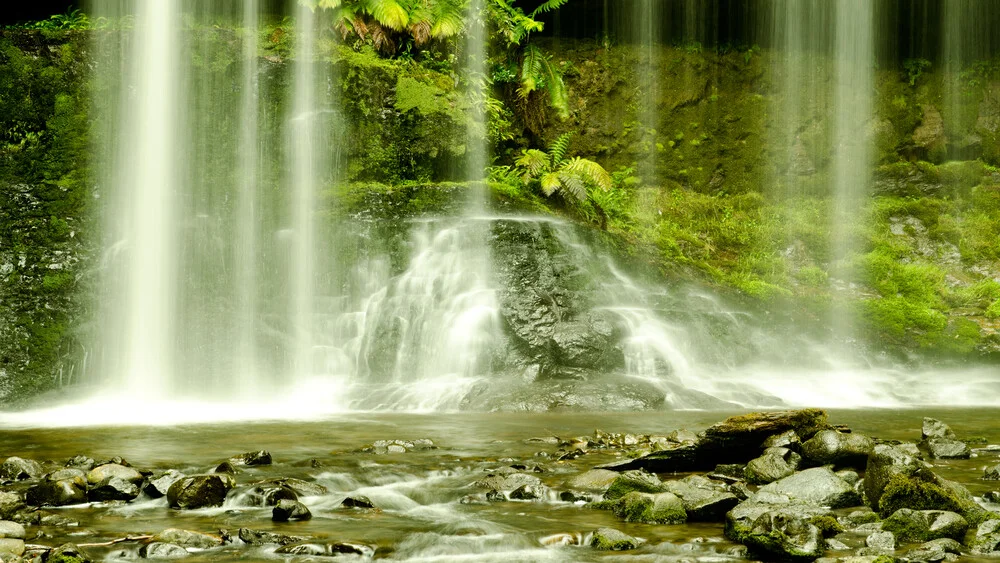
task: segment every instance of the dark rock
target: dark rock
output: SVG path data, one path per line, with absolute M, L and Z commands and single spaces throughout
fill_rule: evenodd
M 594 508 L 611 510 L 616 516 L 625 521 L 652 524 L 670 524 L 683 523 L 688 519 L 681 499 L 675 495 L 667 492 L 652 494 L 637 492 L 630 492 L 624 496 L 613 500 L 607 500 L 592 504 Z
M 1000 491 L 991 491 L 983 494 L 983 500 L 986 502 L 995 504 L 1000 503 Z
M 767 484 L 789 476 L 795 473 L 801 461 L 800 455 L 786 448 L 776 447 L 767 449 L 762 456 L 751 460 L 744 469 L 744 477 L 749 483 L 761 485 Z
M 943 538 L 950 538 L 960 541 L 964 536 L 969 526 L 968 522 L 960 515 L 950 511 L 900 509 L 887 518 L 882 523 L 882 529 L 892 532 L 901 540 L 908 541 L 928 541 Z
M 801 445 L 802 456 L 816 465 L 832 464 L 839 467 L 849 467 L 864 468 L 867 463 L 868 456 L 873 450 L 875 445 L 872 439 L 864 435 L 853 433 L 846 434 L 831 430 L 822 430 Z
M 682 480 L 673 480 L 664 482 L 667 491 L 673 493 L 681 499 L 689 521 L 722 521 L 726 513 L 734 507 L 740 500 L 730 492 L 716 488 L 708 479 L 698 476 L 691 476 Z
M 140 472 L 131 467 L 119 464 L 105 464 L 94 467 L 86 476 L 87 481 L 90 486 L 96 486 L 112 478 L 117 478 L 131 483 L 137 487 L 141 485 L 145 478 Z
M 274 507 L 272 511 L 272 520 L 276 522 L 294 521 L 301 520 L 308 520 L 312 518 L 310 510 L 303 504 L 295 500 L 288 500 L 284 499 L 279 501 Z
M 280 478 L 278 479 L 273 479 L 261 482 L 260 485 L 279 486 L 292 490 L 298 497 L 307 497 L 322 496 L 329 493 L 327 488 L 319 484 L 292 478 Z
M 140 547 L 139 552 L 140 557 L 151 559 L 179 559 L 187 557 L 189 554 L 185 548 L 174 544 L 159 542 L 151 542 Z
M 524 485 L 514 490 L 509 495 L 510 500 L 536 500 L 545 498 L 545 490 L 543 486 Z
M 352 556 L 363 559 L 370 559 L 374 557 L 375 547 L 360 544 L 348 543 L 297 543 L 283 546 L 274 552 L 278 554 L 325 556 L 329 557 L 348 556 Z
M 237 475 L 240 471 L 232 462 L 228 461 L 224 461 L 217 466 L 213 471 L 214 473 L 223 474 L 233 475 Z
M 89 500 L 94 502 L 111 501 L 129 501 L 135 499 L 140 493 L 139 487 L 134 483 L 128 480 L 121 478 L 112 476 L 106 478 L 89 490 L 88 495 Z
M 560 500 L 564 502 L 577 503 L 588 503 L 593 501 L 593 497 L 588 494 L 575 491 L 562 491 L 559 495 Z
M 43 473 L 41 465 L 35 461 L 13 456 L 7 458 L 0 466 L 0 479 L 8 481 L 17 481 L 33 479 L 40 477 Z
M 657 493 L 667 491 L 666 487 L 655 475 L 639 470 L 622 472 L 612 483 L 604 494 L 604 498 L 608 500 L 616 499 L 634 491 L 645 493 Z
M 180 529 L 170 528 L 162 531 L 154 535 L 151 539 L 151 541 L 178 545 L 187 548 L 208 549 L 222 545 L 222 538 L 208 534 Z
M 176 482 L 169 488 L 167 496 L 170 507 L 174 508 L 191 509 L 222 505 L 228 493 L 234 486 L 234 481 L 231 476 L 224 474 L 209 474 L 184 477 Z
M 745 480 L 745 465 L 741 464 L 718 464 L 711 473 L 707 475 L 708 478 L 723 481 L 729 483 Z
M 163 472 L 153 474 L 145 485 L 143 490 L 150 498 L 160 498 L 166 496 L 170 486 L 177 481 L 186 476 L 175 469 L 170 469 Z
M 487 492 L 485 496 L 487 502 L 506 502 L 507 498 L 503 492 L 494 489 Z
M 354 496 L 350 496 L 345 498 L 341 505 L 343 507 L 348 508 L 371 509 L 377 508 L 367 496 L 359 495 Z
M 52 477 L 65 472 L 61 471 L 48 477 L 27 490 L 25 499 L 27 504 L 31 506 L 60 506 L 84 503 L 88 501 L 86 480 L 80 475 L 70 478 L 51 480 Z
M 593 533 L 590 545 L 595 549 L 603 551 L 624 551 L 638 548 L 642 542 L 638 539 L 628 535 L 618 530 L 610 528 L 600 528 Z
M 785 496 L 791 500 L 834 508 L 842 508 L 860 505 L 861 497 L 854 491 L 853 487 L 842 480 L 828 467 L 818 467 L 805 470 L 762 487 L 756 495 L 771 494 Z
M 939 438 L 955 440 L 957 436 L 948 425 L 939 420 L 927 417 L 924 417 L 922 423 L 922 439 L 925 440 Z
M 991 555 L 1000 555 L 1000 519 L 990 519 L 979 525 L 974 538 L 969 545 L 973 554 Z
M 280 500 L 287 500 L 298 501 L 298 495 L 290 488 L 281 484 L 270 482 L 266 482 L 257 484 L 250 488 L 247 495 L 242 500 L 249 506 L 275 506 Z
M 984 468 L 984 474 L 983 479 L 993 481 L 1000 480 L 1000 465 L 995 465 Z
M 245 466 L 255 466 L 272 465 L 272 459 L 271 455 L 268 451 L 262 450 L 261 451 L 249 452 L 245 453 L 229 458 L 229 462 L 236 466 L 244 465 Z
M 797 452 L 801 445 L 801 441 L 797 433 L 793 430 L 788 430 L 788 431 L 770 436 L 763 442 L 762 447 L 766 449 L 778 447 L 789 449 Z
M 92 561 L 86 553 L 74 544 L 67 543 L 50 550 L 44 555 L 43 559 L 45 563 L 92 563 Z
M 270 544 L 287 545 L 308 540 L 309 538 L 301 536 L 293 536 L 258 530 L 254 530 L 246 528 L 240 528 L 238 532 L 238 536 L 240 540 L 249 545 L 265 545 Z

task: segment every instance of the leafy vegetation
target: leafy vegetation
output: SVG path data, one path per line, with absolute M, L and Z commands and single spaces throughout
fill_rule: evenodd
M 406 46 L 425 47 L 433 41 L 454 38 L 464 30 L 464 16 L 467 9 L 468 0 L 299 0 L 310 7 L 333 11 L 334 26 L 345 40 L 354 38 L 371 45 L 379 52 L 390 55 L 396 54 Z
M 51 16 L 47 19 L 10 26 L 7 29 L 25 29 L 48 30 L 83 30 L 88 29 L 92 26 L 89 17 L 84 13 L 78 9 L 72 9 L 63 14 L 56 14 Z

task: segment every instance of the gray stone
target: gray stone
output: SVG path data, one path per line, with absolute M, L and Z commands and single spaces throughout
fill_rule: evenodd
M 45 563 L 91 563 L 91 558 L 82 550 L 74 544 L 70 543 L 66 543 L 50 550 L 44 555 L 43 559 Z
M 756 520 L 765 513 L 777 511 L 806 520 L 819 516 L 833 516 L 830 508 L 789 501 L 782 504 L 770 504 L 747 500 L 739 504 L 726 514 L 725 536 L 733 541 L 740 542 L 742 537 L 750 533 Z
M 957 437 L 950 427 L 942 421 L 924 416 L 922 423 L 922 439 L 925 440 L 935 438 L 941 438 L 954 440 Z
M 20 494 L 6 491 L 0 491 L 0 519 L 10 519 L 19 511 L 25 508 L 24 498 Z
M 0 521 L 0 538 L 5 539 L 25 539 L 25 529 L 21 524 L 11 521 Z
M 261 484 L 272 484 L 290 489 L 299 497 L 309 497 L 322 496 L 328 494 L 329 490 L 325 487 L 319 484 L 292 478 L 282 478 L 278 479 L 274 479 L 262 482 Z
M 934 562 L 949 560 L 957 555 L 961 553 L 961 544 L 954 540 L 949 538 L 944 538 L 924 543 L 913 550 L 908 551 L 905 555 L 906 559 L 913 562 L 923 561 Z
M 842 508 L 860 505 L 861 500 L 851 485 L 840 479 L 829 467 L 818 467 L 805 470 L 762 487 L 757 494 L 768 493 L 783 495 L 793 500 L 834 508 Z
M 525 485 L 540 486 L 542 481 L 536 476 L 524 473 L 514 472 L 497 471 L 475 482 L 473 485 L 479 488 L 503 491 L 512 491 Z
M 874 450 L 874 443 L 872 439 L 864 435 L 853 433 L 842 433 L 835 430 L 822 430 L 801 445 L 801 450 L 803 457 L 818 465 L 833 464 L 837 466 L 842 466 L 864 468 L 867 463 L 868 455 Z
M 33 479 L 40 477 L 43 473 L 43 469 L 39 463 L 33 460 L 25 459 L 14 456 L 10 456 L 0 466 L 0 479 L 11 481 L 17 481 Z
M 113 501 L 129 501 L 135 499 L 140 493 L 140 489 L 135 483 L 119 477 L 111 476 L 91 488 L 88 493 L 88 499 L 94 502 Z
M 509 495 L 510 500 L 536 500 L 545 498 L 546 494 L 544 486 L 522 485 L 522 486 L 514 490 Z
M 977 529 L 975 537 L 970 544 L 971 551 L 976 554 L 991 554 L 1000 555 L 1000 523 L 1000 519 L 991 519 L 981 523 Z
M 310 510 L 302 503 L 296 500 L 281 499 L 274 507 L 272 511 L 272 520 L 276 522 L 281 522 L 303 520 L 308 520 L 312 518 Z
M 564 483 L 566 487 L 577 490 L 596 492 L 604 492 L 619 475 L 619 473 L 614 471 L 603 469 L 593 469 L 573 476 Z
M 950 538 L 961 541 L 970 524 L 960 515 L 950 511 L 900 509 L 882 522 L 882 529 L 893 532 L 901 541 L 928 541 L 943 538 Z
M 604 494 L 604 498 L 610 500 L 619 498 L 631 492 L 654 493 L 665 492 L 667 489 L 665 484 L 659 480 L 658 476 L 639 470 L 629 470 L 621 473 L 612 483 Z
M 971 448 L 963 442 L 957 440 L 942 438 L 931 438 L 922 443 L 931 457 L 937 459 L 967 459 L 971 457 Z
M 754 484 L 767 484 L 789 476 L 795 473 L 801 459 L 799 455 L 786 448 L 769 448 L 763 455 L 750 461 L 745 467 L 744 474 L 747 481 Z
M 235 482 L 232 477 L 226 474 L 209 474 L 186 477 L 177 481 L 169 488 L 167 496 L 169 505 L 173 508 L 191 509 L 222 505 L 228 493 L 233 487 Z
M 374 557 L 375 547 L 361 544 L 347 543 L 343 542 L 327 543 L 315 543 L 311 542 L 286 545 L 276 550 L 276 554 L 306 555 L 326 557 L 352 556 L 355 558 L 366 559 L 370 559 Z
M 0 541 L 0 561 L 16 561 L 20 563 L 19 557 L 24 554 L 25 550 L 24 539 L 2 538 Z
M 686 522 L 687 518 L 681 499 L 675 495 L 667 492 L 652 494 L 633 491 L 619 498 L 603 501 L 592 505 L 596 508 L 608 509 L 621 519 L 627 522 L 634 522 L 650 524 L 673 524 Z
M 208 549 L 222 545 L 222 540 L 220 537 L 198 532 L 173 528 L 162 530 L 151 538 L 151 541 L 178 545 L 187 548 Z
M 234 465 L 239 466 L 253 466 L 272 465 L 272 458 L 270 453 L 265 450 L 244 453 L 230 458 L 228 461 Z
M 698 476 L 692 476 L 682 480 L 672 480 L 664 482 L 666 489 L 681 499 L 689 521 L 722 521 L 726 513 L 734 507 L 740 500 L 730 492 L 716 488 L 705 478 Z
M 600 528 L 593 533 L 590 545 L 595 549 L 603 551 L 623 551 L 635 549 L 641 545 L 642 541 L 618 530 L 610 528 Z
M 245 543 L 252 546 L 275 544 L 283 546 L 308 540 L 309 538 L 301 536 L 295 536 L 245 528 L 240 528 L 238 531 L 238 538 Z
M 141 558 L 156 559 L 179 559 L 187 557 L 189 554 L 185 548 L 174 544 L 158 542 L 153 542 L 143 545 L 139 550 L 139 554 Z
M 144 476 L 138 471 L 133 468 L 118 464 L 110 463 L 108 464 L 100 465 L 92 469 L 86 476 L 87 481 L 90 486 L 96 486 L 111 478 L 118 478 L 130 482 L 136 486 L 140 486 L 144 480 Z
M 983 479 L 986 480 L 1000 480 L 1000 465 L 985 467 Z
M 825 547 L 825 543 L 820 529 L 797 515 L 781 511 L 768 511 L 759 516 L 754 522 L 748 533 L 738 540 L 748 546 L 752 551 L 774 557 L 796 561 L 811 561 L 822 555 Z
M 788 430 L 788 431 L 773 435 L 767 438 L 762 445 L 765 449 L 779 447 L 797 451 L 801 445 L 801 440 L 798 435 L 794 430 Z
M 895 535 L 889 531 L 882 531 L 880 532 L 876 532 L 868 536 L 865 541 L 866 546 L 884 553 L 890 553 L 895 550 L 896 544 Z
M 184 474 L 173 469 L 168 470 L 154 474 L 145 485 L 143 491 L 152 498 L 162 498 L 166 495 L 171 485 L 186 476 Z
M 877 511 L 886 486 L 893 477 L 898 475 L 907 477 L 915 475 L 922 471 L 927 470 L 928 466 L 906 451 L 901 448 L 888 445 L 876 445 L 869 457 L 865 473 L 865 477 L 862 482 L 866 499 L 870 508 Z

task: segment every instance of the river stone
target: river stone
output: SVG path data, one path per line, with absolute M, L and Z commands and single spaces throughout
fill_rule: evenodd
M 0 491 L 0 519 L 8 520 L 15 514 L 26 507 L 23 497 L 18 493 L 6 491 Z
M 92 561 L 86 553 L 74 544 L 67 543 L 50 550 L 44 555 L 43 559 L 45 563 L 92 563 Z
M 284 546 L 298 542 L 307 541 L 309 538 L 301 536 L 294 536 L 281 534 L 265 531 L 246 528 L 240 528 L 238 532 L 239 539 L 245 543 L 252 546 L 275 544 Z
M 910 477 L 918 474 L 927 469 L 926 465 L 914 456 L 900 448 L 888 445 L 876 445 L 869 456 L 863 482 L 865 495 L 870 507 L 879 512 L 880 502 L 886 487 L 894 476 Z
M 590 545 L 594 549 L 602 551 L 624 551 L 638 548 L 642 542 L 638 539 L 615 529 L 609 528 L 600 528 L 593 533 Z
M 262 482 L 261 484 L 271 484 L 288 488 L 295 492 L 298 497 L 309 497 L 322 496 L 328 494 L 329 490 L 325 487 L 316 483 L 308 482 L 300 479 L 290 478 L 279 478 Z
M 538 500 L 546 497 L 546 489 L 542 486 L 524 485 L 512 491 L 509 495 L 509 499 L 514 500 Z
M 960 515 L 954 512 L 934 510 L 913 510 L 904 508 L 897 511 L 882 522 L 882 528 L 895 534 L 902 541 L 928 541 L 941 538 L 950 538 L 960 541 L 963 537 L 969 526 L 968 522 Z
M 565 486 L 572 489 L 597 492 L 598 491 L 605 491 L 614 481 L 619 476 L 619 472 L 603 469 L 593 469 L 574 476 L 565 482 Z
M 79 469 L 85 472 L 89 472 L 95 465 L 95 459 L 82 455 L 77 455 L 67 460 L 64 465 L 65 467 Z
M 0 479 L 11 481 L 18 481 L 38 478 L 43 474 L 43 470 L 40 464 L 33 460 L 13 456 L 7 458 L 0 466 Z
M 11 521 L 0 521 L 0 539 L 19 539 L 23 540 L 25 537 L 25 529 L 21 524 Z
M 688 519 L 681 499 L 675 495 L 667 492 L 652 494 L 633 491 L 619 498 L 612 500 L 607 500 L 594 504 L 594 508 L 609 509 L 623 521 L 652 524 L 670 524 L 683 523 Z
M 884 553 L 890 553 L 895 550 L 896 542 L 895 535 L 889 531 L 883 531 L 879 532 L 876 532 L 868 536 L 865 541 L 866 547 L 872 548 Z
M 166 496 L 171 485 L 186 476 L 182 473 L 173 469 L 169 469 L 165 471 L 153 474 L 145 485 L 143 491 L 152 498 L 161 498 Z
M 20 556 L 24 554 L 25 550 L 25 544 L 23 539 L 10 539 L 4 538 L 0 540 L 0 561 L 4 561 L 21 562 Z
M 948 425 L 941 421 L 930 417 L 924 417 L 922 423 L 922 439 L 925 440 L 937 438 L 949 439 L 953 440 L 956 439 L 956 435 Z
M 842 508 L 856 506 L 861 503 L 861 499 L 852 486 L 842 480 L 829 467 L 818 467 L 805 470 L 762 487 L 757 494 L 768 493 L 786 496 L 791 500 L 835 508 Z
M 264 450 L 244 453 L 231 457 L 228 461 L 234 465 L 238 466 L 242 465 L 247 466 L 255 466 L 272 465 L 272 456 L 268 451 Z
M 957 440 L 942 438 L 932 438 L 921 443 L 933 459 L 967 459 L 971 457 L 971 448 L 965 443 Z
M 240 473 L 240 470 L 231 462 L 227 460 L 227 461 L 222 462 L 213 469 L 211 472 L 221 474 L 236 475 Z
M 740 538 L 747 534 L 751 531 L 755 521 L 762 515 L 768 512 L 779 511 L 805 520 L 809 520 L 817 517 L 832 516 L 831 508 L 805 504 L 800 502 L 791 502 L 786 498 L 787 504 L 770 504 L 752 500 L 748 500 L 740 503 L 726 514 L 725 536 L 735 542 L 742 542 Z
M 370 559 L 374 557 L 375 547 L 359 544 L 341 542 L 329 543 L 318 543 L 310 542 L 285 545 L 274 552 L 277 554 L 304 555 L 334 557 L 345 556 L 352 556 L 362 559 Z
M 718 463 L 736 463 L 748 461 L 756 456 L 765 441 L 773 435 L 793 430 L 802 439 L 811 438 L 816 432 L 828 428 L 827 416 L 824 411 L 817 409 L 802 409 L 804 410 L 755 413 L 731 417 L 710 427 L 698 436 L 699 458 L 705 462 L 711 461 L 710 467 Z
M 692 476 L 681 480 L 672 480 L 664 482 L 667 491 L 673 493 L 681 499 L 689 521 L 722 521 L 726 513 L 738 503 L 739 499 L 732 493 L 714 488 L 709 480 L 699 476 Z
M 798 451 L 801 445 L 801 440 L 798 435 L 794 430 L 788 430 L 788 431 L 770 436 L 763 442 L 762 447 L 766 449 L 779 447 L 782 448 L 786 448 L 794 451 Z
M 981 523 L 977 529 L 975 537 L 970 544 L 971 550 L 974 554 L 993 555 L 1000 555 L 1000 519 L 991 519 Z
M 767 556 L 794 561 L 811 561 L 822 555 L 825 547 L 825 543 L 820 529 L 801 516 L 780 510 L 764 512 L 754 522 L 747 533 L 743 534 L 740 540 L 752 551 Z
M 524 473 L 515 472 L 511 470 L 510 472 L 502 471 L 497 471 L 486 476 L 486 477 L 475 482 L 473 485 L 479 488 L 502 491 L 511 491 L 525 485 L 529 485 L 536 486 L 541 485 L 541 480 L 536 476 Z
M 611 500 L 616 499 L 634 491 L 645 493 L 656 493 L 665 492 L 667 489 L 664 483 L 660 481 L 656 475 L 640 470 L 630 470 L 622 473 L 615 479 L 604 494 L 604 499 Z
M 368 496 L 361 495 L 347 496 L 342 502 L 341 506 L 345 508 L 372 509 L 376 508 L 375 506 Z
M 173 528 L 162 530 L 151 538 L 151 541 L 178 545 L 187 548 L 208 549 L 222 545 L 222 538 L 205 533 Z
M 861 434 L 851 433 L 842 433 L 835 430 L 822 430 L 801 445 L 802 456 L 817 465 L 833 464 L 839 467 L 845 466 L 849 467 L 864 468 L 867 463 L 868 456 L 873 450 L 875 445 L 872 439 Z
M 88 501 L 86 482 L 83 477 L 77 476 L 76 478 L 55 480 L 44 479 L 36 485 L 28 489 L 26 493 L 26 504 L 33 506 L 61 506 L 84 503 Z
M 153 542 L 143 545 L 139 550 L 139 554 L 141 558 L 156 559 L 179 559 L 187 557 L 189 554 L 185 548 L 174 544 L 159 542 Z
M 307 506 L 296 500 L 281 499 L 274 507 L 272 511 L 272 520 L 276 522 L 281 522 L 303 520 L 309 520 L 313 516 Z
M 234 486 L 234 481 L 231 476 L 224 474 L 210 474 L 204 475 L 189 476 L 175 482 L 169 489 L 167 495 L 169 506 L 173 508 L 191 509 L 222 505 L 228 493 Z
M 129 501 L 134 499 L 140 494 L 140 489 L 135 483 L 119 477 L 112 476 L 106 478 L 98 484 L 94 486 L 89 490 L 88 495 L 89 500 L 93 502 L 112 501 Z
M 927 561 L 928 562 L 937 562 L 953 558 L 961 553 L 961 544 L 954 540 L 949 538 L 944 538 L 923 543 L 915 549 L 909 551 L 904 555 L 908 561 L 917 562 Z
M 293 489 L 280 484 L 267 482 L 268 483 L 260 483 L 250 488 L 247 495 L 242 500 L 249 506 L 275 506 L 280 500 L 287 500 L 298 501 L 298 496 Z
M 780 447 L 766 449 L 763 455 L 748 462 L 744 470 L 744 476 L 747 481 L 753 484 L 764 485 L 791 475 L 795 473 L 801 459 L 799 455 L 786 448 Z
M 984 468 L 984 474 L 983 479 L 993 481 L 1000 480 L 1000 465 L 995 465 Z
M 145 477 L 138 471 L 131 467 L 112 463 L 97 466 L 87 473 L 86 477 L 87 481 L 90 486 L 96 486 L 113 477 L 121 479 L 130 482 L 136 486 L 142 485 Z

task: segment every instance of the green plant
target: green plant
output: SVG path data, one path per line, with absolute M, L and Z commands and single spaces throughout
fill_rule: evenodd
M 469 0 L 298 0 L 303 4 L 316 9 L 332 10 L 334 26 L 344 39 L 355 37 L 374 46 L 376 50 L 385 54 L 397 54 L 402 46 L 407 50 L 413 47 L 422 48 L 434 40 L 452 38 L 464 30 L 464 14 Z
M 13 28 L 47 30 L 82 30 L 91 28 L 89 17 L 78 9 L 72 9 L 63 14 L 59 14 L 53 15 L 47 19 L 9 27 Z
M 906 59 L 903 63 L 903 67 L 906 78 L 910 86 L 915 86 L 917 80 L 922 76 L 924 72 L 930 68 L 932 63 L 928 60 L 921 58 L 915 59 Z
M 536 149 L 522 150 L 522 154 L 515 162 L 515 166 L 521 170 L 523 181 L 527 184 L 537 184 L 544 195 L 550 196 L 558 192 L 565 200 L 580 202 L 588 200 L 588 190 L 595 187 L 606 191 L 612 189 L 612 177 L 599 163 L 579 157 L 569 158 L 568 149 L 572 134 L 568 133 L 561 136 L 553 143 L 548 152 Z

